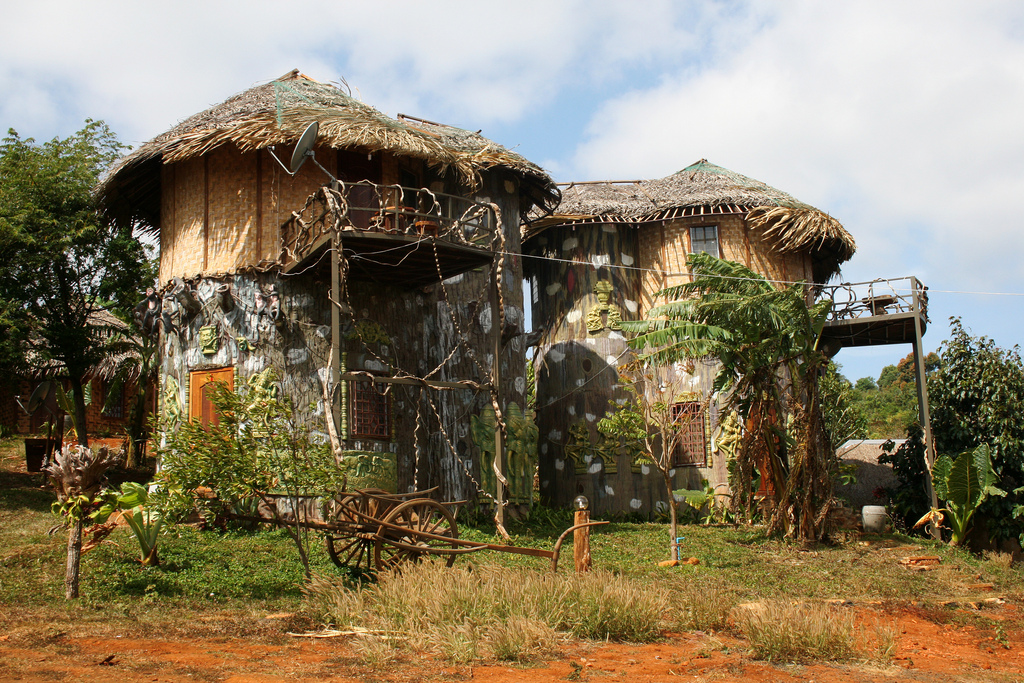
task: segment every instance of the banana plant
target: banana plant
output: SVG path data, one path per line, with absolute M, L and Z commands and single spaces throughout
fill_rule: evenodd
M 992 467 L 990 446 L 982 443 L 972 451 L 964 451 L 955 460 L 944 454 L 935 460 L 932 471 L 934 489 L 937 497 L 945 501 L 946 507 L 932 509 L 917 522 L 915 529 L 928 523 L 941 524 L 944 519 L 948 521 L 952 536 L 951 544 L 958 545 L 963 543 L 970 528 L 973 515 L 988 496 L 1004 497 L 1007 493 L 994 485 L 998 477 Z
M 151 506 L 147 507 L 148 499 L 148 490 L 146 486 L 135 482 L 126 482 L 122 484 L 120 492 L 108 491 L 104 498 L 104 503 L 92 516 L 95 522 L 102 523 L 115 512 L 119 511 L 135 536 L 140 546 L 141 556 L 140 560 L 143 566 L 157 566 L 159 562 L 157 551 L 158 536 L 164 525 L 164 518 L 158 510 Z
M 706 479 L 702 479 L 702 489 L 682 489 L 673 491 L 673 497 L 677 502 L 681 497 L 693 512 L 694 521 L 701 522 L 707 524 L 712 520 L 715 512 L 715 487 Z

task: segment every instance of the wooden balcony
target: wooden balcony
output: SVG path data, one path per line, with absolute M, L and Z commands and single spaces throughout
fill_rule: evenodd
M 833 300 L 833 308 L 823 330 L 823 339 L 833 353 L 844 347 L 855 347 L 902 343 L 916 343 L 925 332 L 927 323 L 927 288 L 914 276 L 893 279 L 882 279 L 860 283 L 847 283 L 824 287 L 820 296 Z
M 282 257 L 285 273 L 295 274 L 317 266 L 328 252 L 333 238 L 337 236 L 350 278 L 406 286 L 420 286 L 436 282 L 491 263 L 500 240 L 500 222 L 491 206 L 462 197 L 395 185 L 379 185 L 367 182 L 349 183 L 338 182 L 334 187 L 322 187 L 307 199 L 305 206 L 282 226 Z

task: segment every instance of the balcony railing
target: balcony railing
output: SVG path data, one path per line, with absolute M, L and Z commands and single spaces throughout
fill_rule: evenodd
M 823 287 L 821 297 L 833 300 L 833 307 L 829 317 L 829 322 L 839 322 L 871 317 L 910 313 L 919 313 L 923 322 L 927 322 L 927 289 L 916 277 L 911 276 L 893 279 L 878 279 L 870 282 L 848 283 Z
M 286 262 L 301 261 L 333 231 L 348 232 L 369 237 L 380 236 L 405 236 L 398 241 L 408 242 L 409 238 L 437 240 L 454 244 L 491 250 L 497 247 L 493 242 L 500 230 L 500 221 L 492 206 L 462 197 L 432 191 L 425 188 L 412 188 L 395 185 L 380 185 L 368 182 L 346 183 L 340 181 L 333 188 L 326 185 L 310 196 L 301 210 L 294 212 L 282 229 L 282 241 Z

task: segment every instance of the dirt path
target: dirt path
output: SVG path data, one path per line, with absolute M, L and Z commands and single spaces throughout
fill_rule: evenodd
M 186 638 L 174 640 L 52 635 L 46 642 L 34 643 L 24 634 L 0 635 L 0 679 L 7 681 L 144 681 L 174 683 L 189 681 L 259 682 L 284 681 L 471 681 L 488 683 L 623 680 L 643 682 L 668 681 L 799 681 L 830 682 L 899 681 L 1015 681 L 1024 677 L 1024 633 L 1008 625 L 1018 623 L 1016 605 L 984 610 L 984 619 L 973 618 L 973 625 L 963 626 L 965 611 L 944 610 L 940 613 L 911 608 L 880 614 L 889 623 L 895 621 L 899 635 L 897 655 L 891 665 L 775 665 L 750 659 L 745 642 L 729 635 L 675 634 L 654 645 L 582 644 L 564 648 L 557 659 L 528 665 L 489 663 L 481 665 L 453 665 L 414 655 L 368 665 L 352 642 L 344 638 L 269 640 L 260 639 Z M 877 619 L 878 609 L 857 608 Z

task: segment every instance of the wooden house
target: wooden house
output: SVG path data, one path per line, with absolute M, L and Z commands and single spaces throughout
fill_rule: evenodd
M 525 404 L 525 348 L 519 222 L 531 210 L 551 211 L 559 192 L 543 169 L 476 133 L 403 115 L 392 119 L 340 89 L 295 72 L 250 89 L 188 119 L 129 154 L 113 168 L 100 189 L 106 213 L 114 220 L 136 223 L 160 238 L 160 285 L 151 313 L 159 319 L 162 352 L 160 410 L 166 425 L 181 419 L 213 420 L 205 387 L 213 380 L 259 387 L 292 400 L 317 438 L 329 439 L 328 416 L 345 449 L 393 453 L 400 491 L 438 486 L 448 500 L 481 498 L 495 448 L 470 428 L 471 418 L 513 414 Z M 320 127 L 312 158 L 293 175 L 286 167 L 299 136 L 314 122 Z
M 812 297 L 855 251 L 855 241 L 834 218 L 770 186 L 702 160 L 676 173 L 658 180 L 572 183 L 563 186 L 561 202 L 554 213 L 525 227 L 524 262 L 531 289 L 533 330 L 538 339 L 536 357 L 540 500 L 563 507 L 579 494 L 587 495 L 596 514 L 610 512 L 648 514 L 665 509 L 665 488 L 657 472 L 598 432 L 597 423 L 625 401 L 615 370 L 630 354 L 618 321 L 642 319 L 658 302 L 655 292 L 688 280 L 687 255 L 698 251 L 744 264 L 773 281 L 819 283 L 808 288 Z M 683 443 L 674 455 L 676 488 L 700 488 L 702 478 L 722 487 L 727 481 L 728 424 L 723 427 L 714 401 L 706 415 L 702 408 L 718 367 L 710 361 L 698 361 L 669 369 L 664 381 L 671 389 L 673 410 L 687 416 Z

